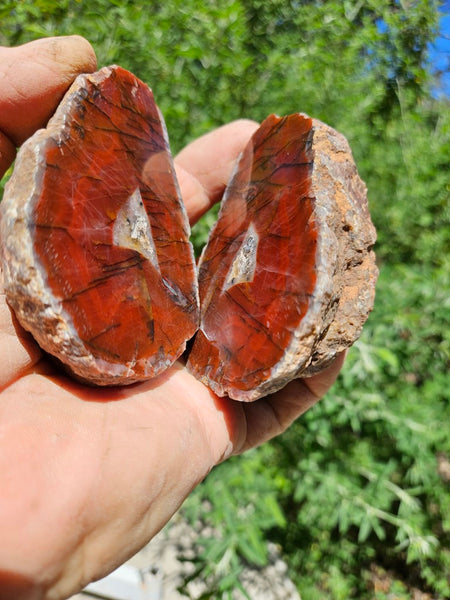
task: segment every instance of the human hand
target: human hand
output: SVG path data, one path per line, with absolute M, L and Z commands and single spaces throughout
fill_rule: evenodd
M 105 575 L 141 548 L 167 522 L 193 488 L 219 462 L 278 435 L 325 393 L 336 377 L 344 359 L 341 355 L 326 371 L 308 379 L 294 381 L 278 393 L 250 404 L 219 398 L 187 372 L 180 362 L 154 380 L 124 388 L 98 389 L 84 386 L 59 373 L 15 320 L 1 292 L 0 309 L 0 599 L 64 599 L 94 579 Z M 67 38 L 50 38 L 12 49 L 0 48 L 0 175 L 13 160 L 15 148 L 47 121 L 69 84 L 79 72 L 95 71 L 95 58 L 88 42 L 76 36 Z M 191 222 L 197 220 L 221 195 L 235 160 L 258 125 L 241 120 L 222 127 L 188 145 L 175 160 L 182 193 Z

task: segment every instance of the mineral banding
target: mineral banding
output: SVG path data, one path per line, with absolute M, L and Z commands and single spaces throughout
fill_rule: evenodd
M 95 385 L 127 384 L 157 376 L 183 353 L 187 341 L 193 338 L 186 367 L 217 394 L 248 402 L 278 390 L 291 380 L 318 372 L 358 338 L 373 304 L 377 271 L 373 250 L 375 231 L 369 213 L 365 186 L 358 175 L 348 143 L 343 136 L 325 124 L 300 113 L 285 117 L 269 116 L 257 130 L 239 158 L 222 200 L 219 216 L 201 256 L 197 271 L 189 238 L 189 227 L 174 171 L 164 122 L 148 87 L 128 71 L 114 66 L 77 78 L 47 126 L 22 145 L 0 209 L 5 296 L 23 327 L 30 331 L 42 348 L 59 359 L 74 376 Z

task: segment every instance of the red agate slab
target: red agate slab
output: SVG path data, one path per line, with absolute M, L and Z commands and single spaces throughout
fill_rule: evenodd
M 348 144 L 344 137 L 326 125 L 303 114 L 296 114 L 281 118 L 272 115 L 263 122 L 242 154 L 223 198 L 218 220 L 212 231 L 199 263 L 199 285 L 202 320 L 189 355 L 188 369 L 218 394 L 249 402 L 279 389 L 293 378 L 313 373 L 327 366 L 337 353 L 355 341 L 372 307 L 377 271 L 372 247 L 375 241 L 375 233 L 367 207 L 366 188 L 357 173 Z
M 56 356 L 78 377 L 99 385 L 126 384 L 152 377 L 168 367 L 182 352 L 198 326 L 198 297 L 195 264 L 189 238 L 189 226 L 176 181 L 165 126 L 150 89 L 122 67 L 105 67 L 93 75 L 82 75 L 77 78 L 45 129 L 39 131 L 21 148 L 0 209 L 5 293 L 21 324 L 30 331 L 43 349 Z

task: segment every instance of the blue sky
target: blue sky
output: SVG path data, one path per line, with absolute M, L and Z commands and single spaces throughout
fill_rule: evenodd
M 433 69 L 443 72 L 442 79 L 442 90 L 438 90 L 438 93 L 442 92 L 448 97 L 450 97 L 450 1 L 444 1 L 441 10 L 442 14 L 440 31 L 440 35 L 434 44 L 430 48 L 430 57 Z

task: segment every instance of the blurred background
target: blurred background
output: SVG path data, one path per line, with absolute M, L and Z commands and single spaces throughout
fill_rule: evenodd
M 307 112 L 346 134 L 361 175 L 368 185 L 371 211 L 378 233 L 377 254 L 380 270 L 375 308 L 358 343 L 352 349 L 341 377 L 329 395 L 277 440 L 215 469 L 182 508 L 185 519 L 214 528 L 215 535 L 198 541 L 194 559 L 199 577 L 208 582 L 208 591 L 202 598 L 232 598 L 244 566 L 264 567 L 268 560 L 268 541 L 277 544 L 303 599 L 442 599 L 450 597 L 450 504 L 449 379 L 450 331 L 449 208 L 450 102 L 449 57 L 450 3 L 430 0 L 205 0 L 168 0 L 161 2 L 134 0 L 50 0 L 20 1 L 0 0 L 0 45 L 16 45 L 43 36 L 79 33 L 94 45 L 100 66 L 115 63 L 127 68 L 149 84 L 164 115 L 174 154 L 194 137 L 240 116 L 261 120 L 271 113 Z M 194 228 L 193 239 L 199 250 L 215 217 L 212 211 Z

